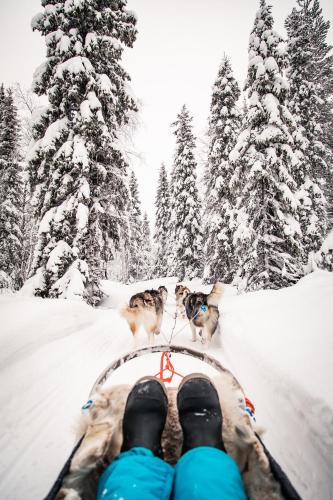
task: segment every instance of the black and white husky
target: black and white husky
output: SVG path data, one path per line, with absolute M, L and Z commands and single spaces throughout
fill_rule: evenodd
M 201 342 L 205 345 L 209 344 L 213 335 L 217 328 L 219 319 L 219 313 L 218 304 L 222 296 L 224 287 L 222 283 L 217 282 L 213 287 L 212 291 L 208 294 L 200 292 L 189 293 L 184 300 L 185 309 L 187 317 L 190 323 L 192 334 L 192 341 L 197 341 L 197 330 L 201 338 Z

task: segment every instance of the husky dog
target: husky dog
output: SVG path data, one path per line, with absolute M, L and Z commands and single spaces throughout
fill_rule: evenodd
M 161 286 L 158 290 L 148 290 L 134 295 L 130 298 L 129 305 L 124 307 L 121 311 L 121 315 L 126 319 L 133 335 L 134 341 L 134 346 L 136 349 L 136 334 L 142 324 L 148 336 L 150 346 L 154 344 L 154 335 L 159 335 L 163 316 L 163 310 L 167 295 L 167 291 L 165 287 Z
M 181 317 L 180 318 L 184 319 L 186 318 L 186 314 L 184 305 L 184 301 L 185 297 L 190 293 L 190 289 L 183 285 L 179 284 L 177 284 L 175 288 L 176 304 L 177 316 Z
M 188 320 L 189 318 L 192 334 L 192 340 L 194 343 L 197 339 L 197 329 L 199 329 L 199 334 L 201 337 L 201 342 L 205 345 L 209 344 L 213 335 L 216 330 L 218 325 L 219 315 L 218 304 L 223 292 L 223 283 L 217 282 L 213 287 L 212 291 L 208 295 L 200 292 L 191 293 L 186 296 L 184 300 L 185 309 Z

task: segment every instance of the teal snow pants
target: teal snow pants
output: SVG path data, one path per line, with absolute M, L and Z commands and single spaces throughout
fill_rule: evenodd
M 211 447 L 197 447 L 184 454 L 179 460 L 175 468 L 153 455 L 151 451 L 145 448 L 134 448 L 129 451 L 121 453 L 108 467 L 101 477 L 98 486 L 97 500 L 167 500 L 171 498 L 175 500 L 245 500 L 246 496 L 240 473 L 237 464 L 232 458 L 222 451 Z

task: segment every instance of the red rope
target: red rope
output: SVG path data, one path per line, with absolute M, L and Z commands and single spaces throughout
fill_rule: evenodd
M 245 401 L 246 407 L 250 408 L 250 409 L 253 413 L 254 415 L 255 411 L 255 407 L 253 403 L 247 398 L 245 398 Z
M 169 353 L 167 352 L 162 352 L 161 356 L 160 365 L 160 371 L 154 376 L 160 378 L 161 381 L 170 383 L 172 380 L 174 375 L 176 375 L 182 378 L 183 378 L 183 375 L 175 371 L 174 367 L 170 359 Z M 169 373 L 169 376 L 164 375 L 165 371 Z

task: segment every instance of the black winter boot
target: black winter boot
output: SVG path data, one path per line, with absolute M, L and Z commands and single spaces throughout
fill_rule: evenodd
M 222 423 L 223 421 L 219 398 L 216 390 L 209 378 L 201 374 L 192 374 L 184 379 L 178 390 L 177 399 L 177 403 L 179 415 L 179 419 L 183 432 L 183 445 L 182 454 L 193 448 L 201 446 L 208 446 L 220 449 L 225 450 L 222 438 Z
M 123 421 L 123 443 L 121 451 L 127 451 L 134 447 L 142 447 L 150 449 L 157 456 L 162 457 L 161 438 L 165 423 L 168 409 L 168 401 L 164 386 L 161 382 L 153 378 L 144 377 L 136 383 L 129 394 L 125 409 Z

